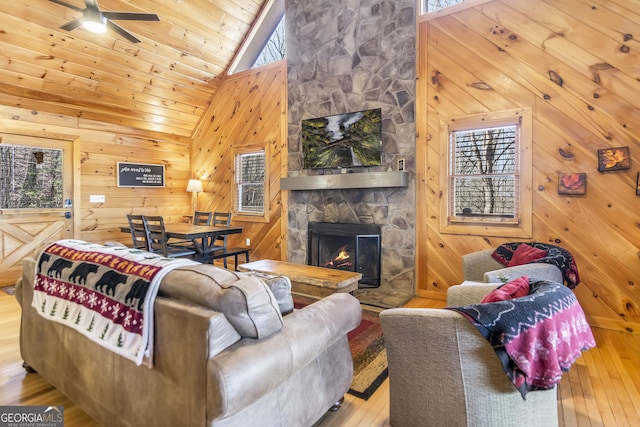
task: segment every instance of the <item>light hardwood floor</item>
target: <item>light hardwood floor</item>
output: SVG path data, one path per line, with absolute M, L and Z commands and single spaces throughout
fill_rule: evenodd
M 600 329 L 594 329 L 597 347 L 586 352 L 563 377 L 559 390 L 558 408 L 561 426 L 571 427 L 602 426 L 640 426 L 640 336 Z M 65 409 L 65 426 L 70 427 L 99 425 L 54 388 L 36 374 L 26 374 L 21 365 L 22 361 L 19 352 L 19 321 L 20 309 L 15 298 L 0 291 L 0 405 L 63 405 Z M 338 412 L 328 414 L 318 426 L 323 427 L 352 427 L 389 426 L 389 384 L 387 379 L 367 402 L 347 394 L 343 407 Z M 414 307 L 439 307 L 443 303 L 420 298 L 416 298 L 407 305 Z

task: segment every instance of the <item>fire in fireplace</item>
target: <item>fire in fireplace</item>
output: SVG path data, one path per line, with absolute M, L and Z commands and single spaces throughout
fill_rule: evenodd
M 381 259 L 381 230 L 378 225 L 368 224 L 357 224 L 310 222 L 308 226 L 308 265 L 358 272 L 363 276 L 359 283 L 359 288 L 371 288 L 380 286 Z
M 336 256 L 326 261 L 321 264 L 322 267 L 350 270 L 350 268 L 353 264 L 352 260 L 351 255 L 348 251 L 346 246 L 342 246 Z

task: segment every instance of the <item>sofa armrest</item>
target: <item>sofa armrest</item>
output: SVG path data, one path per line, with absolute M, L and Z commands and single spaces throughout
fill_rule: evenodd
M 487 249 L 462 255 L 462 263 L 464 280 L 471 281 L 481 281 L 485 272 L 498 269 L 503 267 L 503 265 L 494 259 L 491 255 L 495 249 Z
M 540 263 L 533 263 L 487 271 L 484 275 L 484 282 L 503 282 L 504 280 L 509 281 L 522 276 L 527 276 L 533 280 L 546 280 L 562 284 L 563 282 L 562 272 L 555 265 Z
M 465 281 L 462 284 L 450 287 L 447 291 L 447 306 L 462 306 L 479 303 L 486 295 L 502 284 L 500 283 L 486 283 Z
M 208 361 L 208 411 L 210 419 L 229 416 L 254 402 L 294 375 L 334 344 L 342 339 L 347 346 L 347 333 L 357 327 L 361 320 L 362 310 L 357 299 L 345 292 L 331 295 L 286 316 L 282 331 L 274 336 L 260 340 L 244 338 Z M 336 372 L 345 371 L 338 367 L 345 362 L 352 368 L 352 359 L 347 360 L 335 360 Z
M 26 257 L 23 259 L 22 270 L 22 275 L 16 283 L 15 296 L 20 306 L 24 309 L 23 303 L 25 300 L 23 297 L 23 293 L 25 290 L 25 286 L 28 286 L 32 288 L 32 285 L 35 279 L 35 270 L 36 262 L 35 258 L 31 257 Z M 30 298 L 27 304 L 30 304 Z

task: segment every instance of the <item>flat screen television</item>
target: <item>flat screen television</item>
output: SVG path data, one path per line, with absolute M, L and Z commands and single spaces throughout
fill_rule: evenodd
M 381 165 L 382 143 L 382 125 L 381 108 L 302 120 L 302 126 L 301 139 L 305 169 L 324 168 L 342 168 L 376 166 Z

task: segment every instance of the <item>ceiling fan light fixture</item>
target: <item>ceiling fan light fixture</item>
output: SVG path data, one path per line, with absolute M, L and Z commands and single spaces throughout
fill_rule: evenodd
M 99 16 L 101 17 L 85 19 L 82 24 L 83 27 L 89 31 L 95 33 L 103 33 L 107 31 L 107 19 L 103 16 Z

